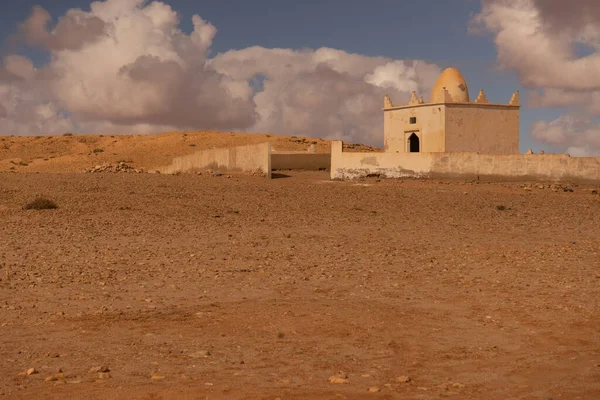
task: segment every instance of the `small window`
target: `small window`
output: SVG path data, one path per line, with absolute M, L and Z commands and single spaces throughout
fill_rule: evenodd
M 416 124 L 417 120 L 417 118 L 415 117 L 410 117 L 410 124 Z

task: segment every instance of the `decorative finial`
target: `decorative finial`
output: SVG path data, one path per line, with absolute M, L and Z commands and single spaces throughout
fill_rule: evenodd
M 418 100 L 416 93 L 416 91 L 412 91 L 411 98 L 409 102 L 409 105 L 415 105 L 419 103 Z
M 475 102 L 481 104 L 487 104 L 488 102 L 488 100 L 483 90 L 484 89 L 481 89 L 477 98 Z
M 386 94 L 384 97 L 384 108 L 390 108 L 394 107 L 394 106 L 389 96 Z
M 520 105 L 520 97 L 518 89 L 512 96 L 509 104 L 512 105 Z
M 446 87 L 443 87 L 442 89 L 437 92 L 433 94 L 431 101 L 433 103 L 452 103 L 453 99 L 449 92 L 447 91 Z

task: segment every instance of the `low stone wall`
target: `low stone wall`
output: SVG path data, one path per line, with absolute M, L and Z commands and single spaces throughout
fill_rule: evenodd
M 274 151 L 271 155 L 271 166 L 273 170 L 310 170 L 314 171 L 321 170 L 330 170 L 331 159 L 331 155 L 327 153 L 289 152 L 274 153 Z
M 600 157 L 571 157 L 567 155 L 493 155 L 473 153 L 347 153 L 342 151 L 342 141 L 332 142 L 331 166 L 331 179 L 349 179 L 375 175 L 391 178 L 413 177 L 418 178 L 476 178 L 492 180 L 532 180 L 600 183 Z
M 170 174 L 181 172 L 188 172 L 196 170 L 207 169 L 226 172 L 257 172 L 264 173 L 270 180 L 271 176 L 271 147 L 269 143 L 263 143 L 256 145 L 251 145 L 228 148 L 218 148 L 200 151 L 189 155 L 175 158 L 171 165 L 162 168 L 158 168 L 158 172 Z

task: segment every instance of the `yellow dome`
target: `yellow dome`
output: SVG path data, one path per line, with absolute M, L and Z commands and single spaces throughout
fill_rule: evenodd
M 439 96 L 444 86 L 452 98 L 452 102 L 462 103 L 463 102 L 470 102 L 468 88 L 464 78 L 458 69 L 454 68 L 446 68 L 436 82 L 432 91 L 431 102 L 436 102 L 435 99 L 440 97 Z

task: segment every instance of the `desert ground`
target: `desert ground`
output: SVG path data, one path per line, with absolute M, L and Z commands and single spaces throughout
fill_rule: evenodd
M 277 180 L 238 174 L 216 174 L 26 173 L 27 166 L 0 175 L 0 397 L 10 399 L 434 399 L 599 399 L 600 395 L 600 200 L 598 185 L 497 183 L 455 181 L 381 180 L 330 181 L 327 172 L 279 172 Z M 39 196 L 54 200 L 57 210 L 25 210 L 22 206 Z M 90 166 L 94 155 L 72 167 L 77 172 Z

